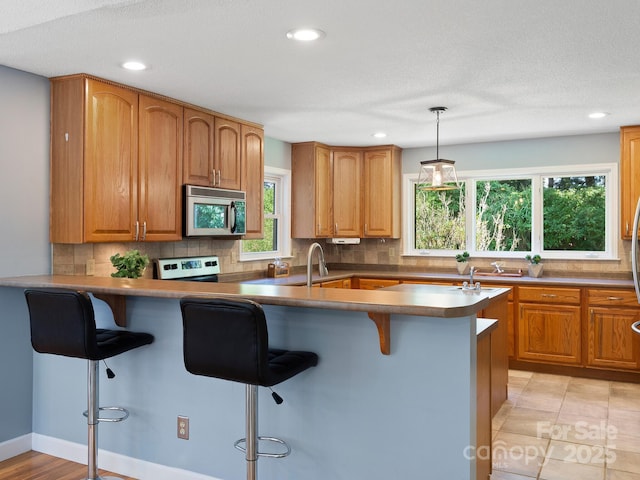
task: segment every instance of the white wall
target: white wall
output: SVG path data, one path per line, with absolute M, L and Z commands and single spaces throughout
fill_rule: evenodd
M 0 276 L 9 276 L 50 272 L 50 250 L 48 238 L 49 118 L 49 81 L 45 78 L 0 66 L 0 220 L 1 224 L 0 247 Z M 29 324 L 23 293 L 18 289 L 0 288 L 0 444 L 32 432 L 32 376 L 33 354 L 29 337 Z

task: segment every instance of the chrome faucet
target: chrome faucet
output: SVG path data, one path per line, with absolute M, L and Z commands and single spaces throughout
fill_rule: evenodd
M 474 274 L 476 270 L 476 268 L 475 266 L 471 266 L 470 268 L 469 279 L 469 284 L 472 285 L 474 284 Z
M 476 282 L 474 285 L 474 274 L 476 271 L 476 267 L 472 266 L 470 268 L 469 279 L 468 283 L 467 281 L 463 282 L 462 290 L 470 290 L 479 291 L 481 290 L 481 286 L 480 282 Z
M 317 249 L 319 250 L 319 261 L 318 268 L 320 277 L 328 276 L 328 271 L 326 265 L 323 250 L 319 243 L 315 242 L 310 247 L 308 251 L 307 262 L 307 287 L 312 287 L 312 259 L 314 250 Z
M 496 262 L 491 263 L 492 267 L 493 265 L 495 269 L 493 273 L 500 274 L 504 272 L 504 270 L 500 267 L 502 267 L 501 263 L 500 263 L 496 261 Z

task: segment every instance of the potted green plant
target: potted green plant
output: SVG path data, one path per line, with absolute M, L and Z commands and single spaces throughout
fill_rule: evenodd
M 455 256 L 457 264 L 456 264 L 459 275 L 464 275 L 468 273 L 469 269 L 469 265 L 468 260 L 470 257 L 469 253 L 466 250 L 462 253 L 457 254 Z
M 536 277 L 541 277 L 543 269 L 543 264 L 539 262 L 541 262 L 541 256 L 537 254 L 532 255 L 526 255 L 525 259 L 529 262 L 528 267 L 528 272 L 529 276 Z
M 118 253 L 110 257 L 110 261 L 117 271 L 111 274 L 112 277 L 127 278 L 138 278 L 143 275 L 145 269 L 149 262 L 149 258 L 147 254 L 142 254 L 137 250 L 133 249 L 128 251 L 122 256 Z

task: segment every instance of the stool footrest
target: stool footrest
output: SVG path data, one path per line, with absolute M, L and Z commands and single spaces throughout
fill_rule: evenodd
M 121 416 L 117 417 L 99 417 L 96 419 L 100 422 L 120 422 L 126 420 L 129 416 L 129 411 L 122 407 L 108 406 L 110 407 L 99 407 L 98 411 L 116 411 L 122 414 Z M 85 410 L 82 415 L 88 418 L 88 411 Z
M 260 441 L 267 441 L 277 443 L 284 446 L 286 449 L 286 451 L 281 453 L 274 453 L 260 452 L 258 448 L 257 455 L 262 457 L 279 458 L 283 458 L 287 456 L 291 453 L 291 449 L 289 445 L 283 440 L 278 438 L 272 437 L 265 437 L 261 436 L 257 438 Z M 242 438 L 234 443 L 234 447 L 242 452 L 246 453 L 246 447 L 241 445 L 246 443 L 246 438 Z

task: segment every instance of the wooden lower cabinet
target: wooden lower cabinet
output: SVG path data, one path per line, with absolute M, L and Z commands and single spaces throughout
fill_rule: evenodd
M 587 365 L 595 367 L 638 370 L 638 340 L 635 334 L 631 329 L 631 325 L 640 319 L 640 308 L 634 291 L 630 290 L 602 289 L 588 289 L 588 295 L 587 348 Z
M 581 361 L 581 328 L 580 307 L 571 305 L 555 305 L 520 303 L 519 308 L 518 337 L 518 350 L 517 355 L 518 359 L 523 359 L 564 364 L 580 365 Z
M 341 288 L 348 289 L 352 288 L 351 285 L 351 281 L 350 277 L 345 279 L 341 279 L 324 282 L 323 282 L 319 285 L 323 288 Z
M 382 279 L 360 278 L 356 284 L 352 285 L 352 288 L 366 289 L 371 290 L 392 286 L 400 284 L 400 280 Z
M 492 441 L 492 414 L 491 410 L 492 370 L 492 332 L 479 330 L 477 340 L 476 403 L 476 421 L 477 425 L 476 444 L 476 480 L 488 480 L 491 473 L 491 463 L 492 459 L 490 454 Z

